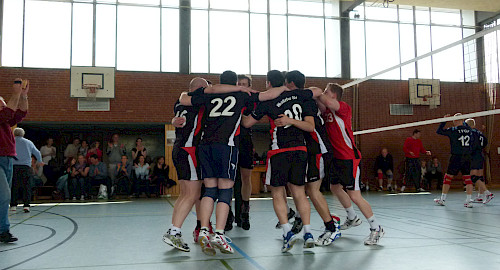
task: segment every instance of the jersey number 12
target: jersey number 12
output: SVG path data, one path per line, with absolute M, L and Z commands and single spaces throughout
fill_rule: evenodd
M 463 136 L 463 135 L 457 139 L 460 140 L 462 144 L 462 147 L 469 146 L 470 137 L 468 136 Z

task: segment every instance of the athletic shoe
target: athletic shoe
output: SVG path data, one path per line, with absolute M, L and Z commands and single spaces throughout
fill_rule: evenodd
M 78 199 L 75 197 L 73 197 L 72 200 L 75 201 Z
M 298 237 L 291 231 L 289 231 L 286 236 L 283 236 L 283 243 L 282 250 L 280 250 L 284 253 L 287 252 L 291 249 L 298 239 Z
M 477 196 L 472 202 L 473 203 L 483 203 L 484 201 L 481 197 Z
M 422 188 L 420 188 L 416 191 L 421 192 L 426 192 L 426 190 Z
M 312 234 L 310 233 L 305 233 L 303 239 L 304 237 L 304 243 L 303 248 L 314 248 L 315 244 L 315 242 Z
M 319 237 L 315 244 L 318 246 L 327 246 L 331 244 L 342 235 L 339 229 L 337 228 L 334 233 L 330 231 L 325 229 L 325 230 Z
M 289 216 L 287 216 L 289 223 L 291 219 L 295 217 L 295 212 L 294 210 L 290 208 L 290 212 L 289 210 L 288 215 Z M 275 227 L 277 229 L 281 229 L 281 225 L 279 221 L 278 222 Z
M 486 199 L 484 200 L 483 204 L 487 204 L 488 203 L 495 197 L 493 193 L 489 193 L 491 194 L 486 195 Z
M 435 200 L 434 198 L 434 202 L 438 205 L 441 206 L 445 206 L 445 201 L 440 199 L 441 198 L 436 198 Z
M 473 208 L 473 205 L 471 201 L 467 201 L 464 203 L 464 207 L 469 208 Z
M 210 242 L 214 248 L 215 247 L 217 248 L 222 252 L 220 253 L 228 254 L 232 254 L 235 252 L 234 251 L 227 241 L 226 237 L 222 234 L 216 233 L 211 237 Z
M 197 243 L 198 243 L 198 239 L 201 227 L 195 227 L 194 232 L 193 230 L 193 234 L 194 242 Z
M 403 193 L 405 189 L 405 186 L 402 186 L 400 192 Z
M 12 212 L 16 212 L 17 211 L 17 207 L 16 206 L 12 206 L 11 208 L 10 206 L 10 211 Z
M 10 243 L 13 242 L 18 241 L 18 238 L 15 237 L 8 231 L 5 232 L 0 234 L 0 242 L 6 243 Z
M 301 218 L 295 217 L 295 219 L 291 230 L 292 230 L 293 233 L 296 234 L 300 233 L 301 229 L 302 231 L 303 226 L 303 222 Z
M 23 209 L 24 213 L 29 213 L 30 211 L 30 207 L 24 207 Z
M 200 230 L 199 234 L 198 241 L 201 247 L 203 253 L 204 253 L 207 255 L 213 256 L 217 253 L 216 252 L 214 248 L 211 244 L 210 242 L 209 233 L 207 230 L 203 229 L 204 230 Z
M 171 234 L 171 230 L 169 229 L 163 236 L 163 241 L 167 244 L 175 248 L 185 252 L 189 252 L 190 250 L 189 246 L 185 243 L 184 242 L 182 238 L 182 234 L 180 233 L 178 233 L 174 235 Z
M 380 239 L 381 238 L 383 237 L 385 233 L 382 227 L 380 225 L 378 231 L 374 229 L 370 229 L 370 234 L 366 240 L 364 242 L 365 245 L 377 245 Z
M 232 211 L 230 210 L 228 214 L 227 221 L 226 219 L 226 224 L 224 230 L 227 231 L 231 231 L 233 229 L 234 215 Z
M 81 195 L 80 200 L 80 201 L 84 201 L 85 200 L 85 196 L 83 195 Z
M 388 186 L 387 189 L 388 192 L 392 192 L 393 190 L 392 186 Z
M 241 223 L 240 224 L 243 230 L 248 230 L 250 229 L 249 212 L 250 209 L 249 204 L 247 208 L 245 205 L 242 205 L 241 219 Z
M 382 192 L 383 191 L 383 187 L 381 186 L 379 186 L 378 189 L 379 192 Z
M 360 220 L 357 216 L 352 220 L 351 220 L 347 218 L 344 223 L 344 224 L 340 226 L 340 230 L 346 230 L 350 228 L 358 226 L 363 223 L 362 222 L 361 219 Z

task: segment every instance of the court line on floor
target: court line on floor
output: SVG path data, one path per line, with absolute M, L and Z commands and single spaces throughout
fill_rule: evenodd
M 38 241 L 28 244 L 23 245 L 21 246 L 17 246 L 13 248 L 2 250 L 0 250 L 0 253 L 3 252 L 14 250 L 29 246 L 37 244 L 47 240 L 53 237 L 56 233 L 55 229 L 46 226 L 34 224 L 28 224 L 24 223 L 23 225 L 27 225 L 36 226 L 48 229 L 51 231 L 51 235 L 50 235 L 47 237 Z
M 218 260 L 226 267 L 227 270 L 233 270 L 233 269 L 224 259 L 220 259 L 222 260 Z
M 238 246 L 231 242 L 232 243 L 229 243 L 241 256 L 249 262 L 255 267 L 260 270 L 264 270 L 266 269 L 262 266 L 251 257 L 247 254 L 240 248 Z M 174 207 L 174 205 L 168 198 L 166 199 L 170 206 L 171 205 L 173 209 Z M 196 213 L 192 211 L 189 212 L 196 217 Z
M 13 228 L 25 222 L 26 221 L 44 213 L 49 210 L 57 206 L 59 204 L 55 204 L 57 205 L 54 205 L 42 211 L 35 210 L 33 211 L 37 211 L 40 213 L 31 216 L 27 218 L 25 218 L 25 219 L 10 227 L 11 228 Z
M 56 205 L 52 207 L 50 207 L 50 208 L 40 212 L 39 214 L 46 213 L 63 217 L 70 221 L 73 225 L 73 230 L 71 234 L 62 241 L 58 243 L 54 246 L 38 254 L 31 257 L 20 262 L 10 266 L 2 269 L 3 270 L 11 269 L 25 263 L 37 258 L 59 247 L 74 237 L 78 230 L 78 224 L 72 219 L 66 216 L 59 214 L 46 211 L 54 207 L 58 205 Z M 36 211 L 38 210 L 33 210 Z

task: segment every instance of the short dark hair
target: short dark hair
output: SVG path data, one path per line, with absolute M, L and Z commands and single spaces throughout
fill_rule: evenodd
M 250 87 L 252 84 L 252 80 L 249 76 L 245 75 L 239 75 L 237 76 L 238 80 L 239 81 L 244 79 L 248 80 L 248 83 Z
M 306 79 L 304 74 L 297 70 L 294 70 L 287 73 L 286 76 L 287 83 L 291 83 L 293 82 L 297 88 L 302 89 L 304 88 L 305 83 Z
M 413 131 L 413 135 L 421 132 L 420 130 L 416 129 Z
M 93 154 L 89 157 L 91 158 L 98 159 L 98 155 L 97 154 Z
M 238 78 L 236 73 L 232 71 L 228 70 L 226 71 L 224 71 L 220 76 L 219 81 L 220 79 L 220 84 L 235 85 L 237 85 Z
M 267 80 L 271 85 L 273 87 L 280 87 L 284 85 L 284 77 L 283 73 L 277 70 L 269 70 L 267 74 Z
M 121 156 L 122 158 L 125 157 L 128 159 L 128 156 L 127 155 L 123 155 Z
M 343 92 L 344 91 L 342 87 L 339 84 L 335 83 L 328 83 L 327 85 L 327 89 L 333 93 L 336 94 L 338 102 L 342 100 Z
M 136 142 L 139 140 L 143 141 L 144 140 L 140 137 L 139 136 L 136 140 Z

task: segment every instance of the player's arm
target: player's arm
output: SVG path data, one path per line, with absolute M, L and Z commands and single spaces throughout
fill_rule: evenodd
M 447 122 L 446 121 L 441 123 L 440 124 L 436 132 L 438 134 L 446 136 L 449 136 L 450 131 L 449 127 L 448 129 L 444 129 L 444 126 L 445 128 Z M 443 117 L 448 117 L 452 116 L 450 114 L 447 114 Z
M 312 116 L 305 116 L 303 121 L 290 118 L 284 114 L 282 114 L 273 122 L 275 123 L 277 127 L 284 127 L 292 125 L 304 131 L 309 132 L 313 132 L 315 126 L 314 121 L 314 117 Z
M 258 93 L 258 91 L 246 87 L 233 85 L 219 84 L 215 85 L 206 87 L 204 91 L 205 93 L 214 94 L 219 94 L 237 92 L 242 92 L 250 94 L 253 93 Z
M 309 87 L 309 91 L 310 89 L 313 95 L 313 98 L 316 102 L 316 104 L 321 112 L 325 112 L 327 108 L 319 99 L 323 92 L 320 88 L 316 87 Z
M 259 101 L 265 101 L 274 99 L 278 97 L 282 93 L 287 90 L 288 90 L 288 88 L 284 86 L 280 86 L 282 87 L 278 87 L 272 88 L 263 92 L 260 92 L 259 95 Z
M 249 128 L 256 124 L 259 120 L 255 119 L 250 113 L 250 115 L 242 117 L 242 124 L 245 128 Z
M 318 99 L 324 106 L 332 111 L 338 111 L 340 108 L 340 104 L 337 99 L 332 98 L 323 93 L 318 98 Z

